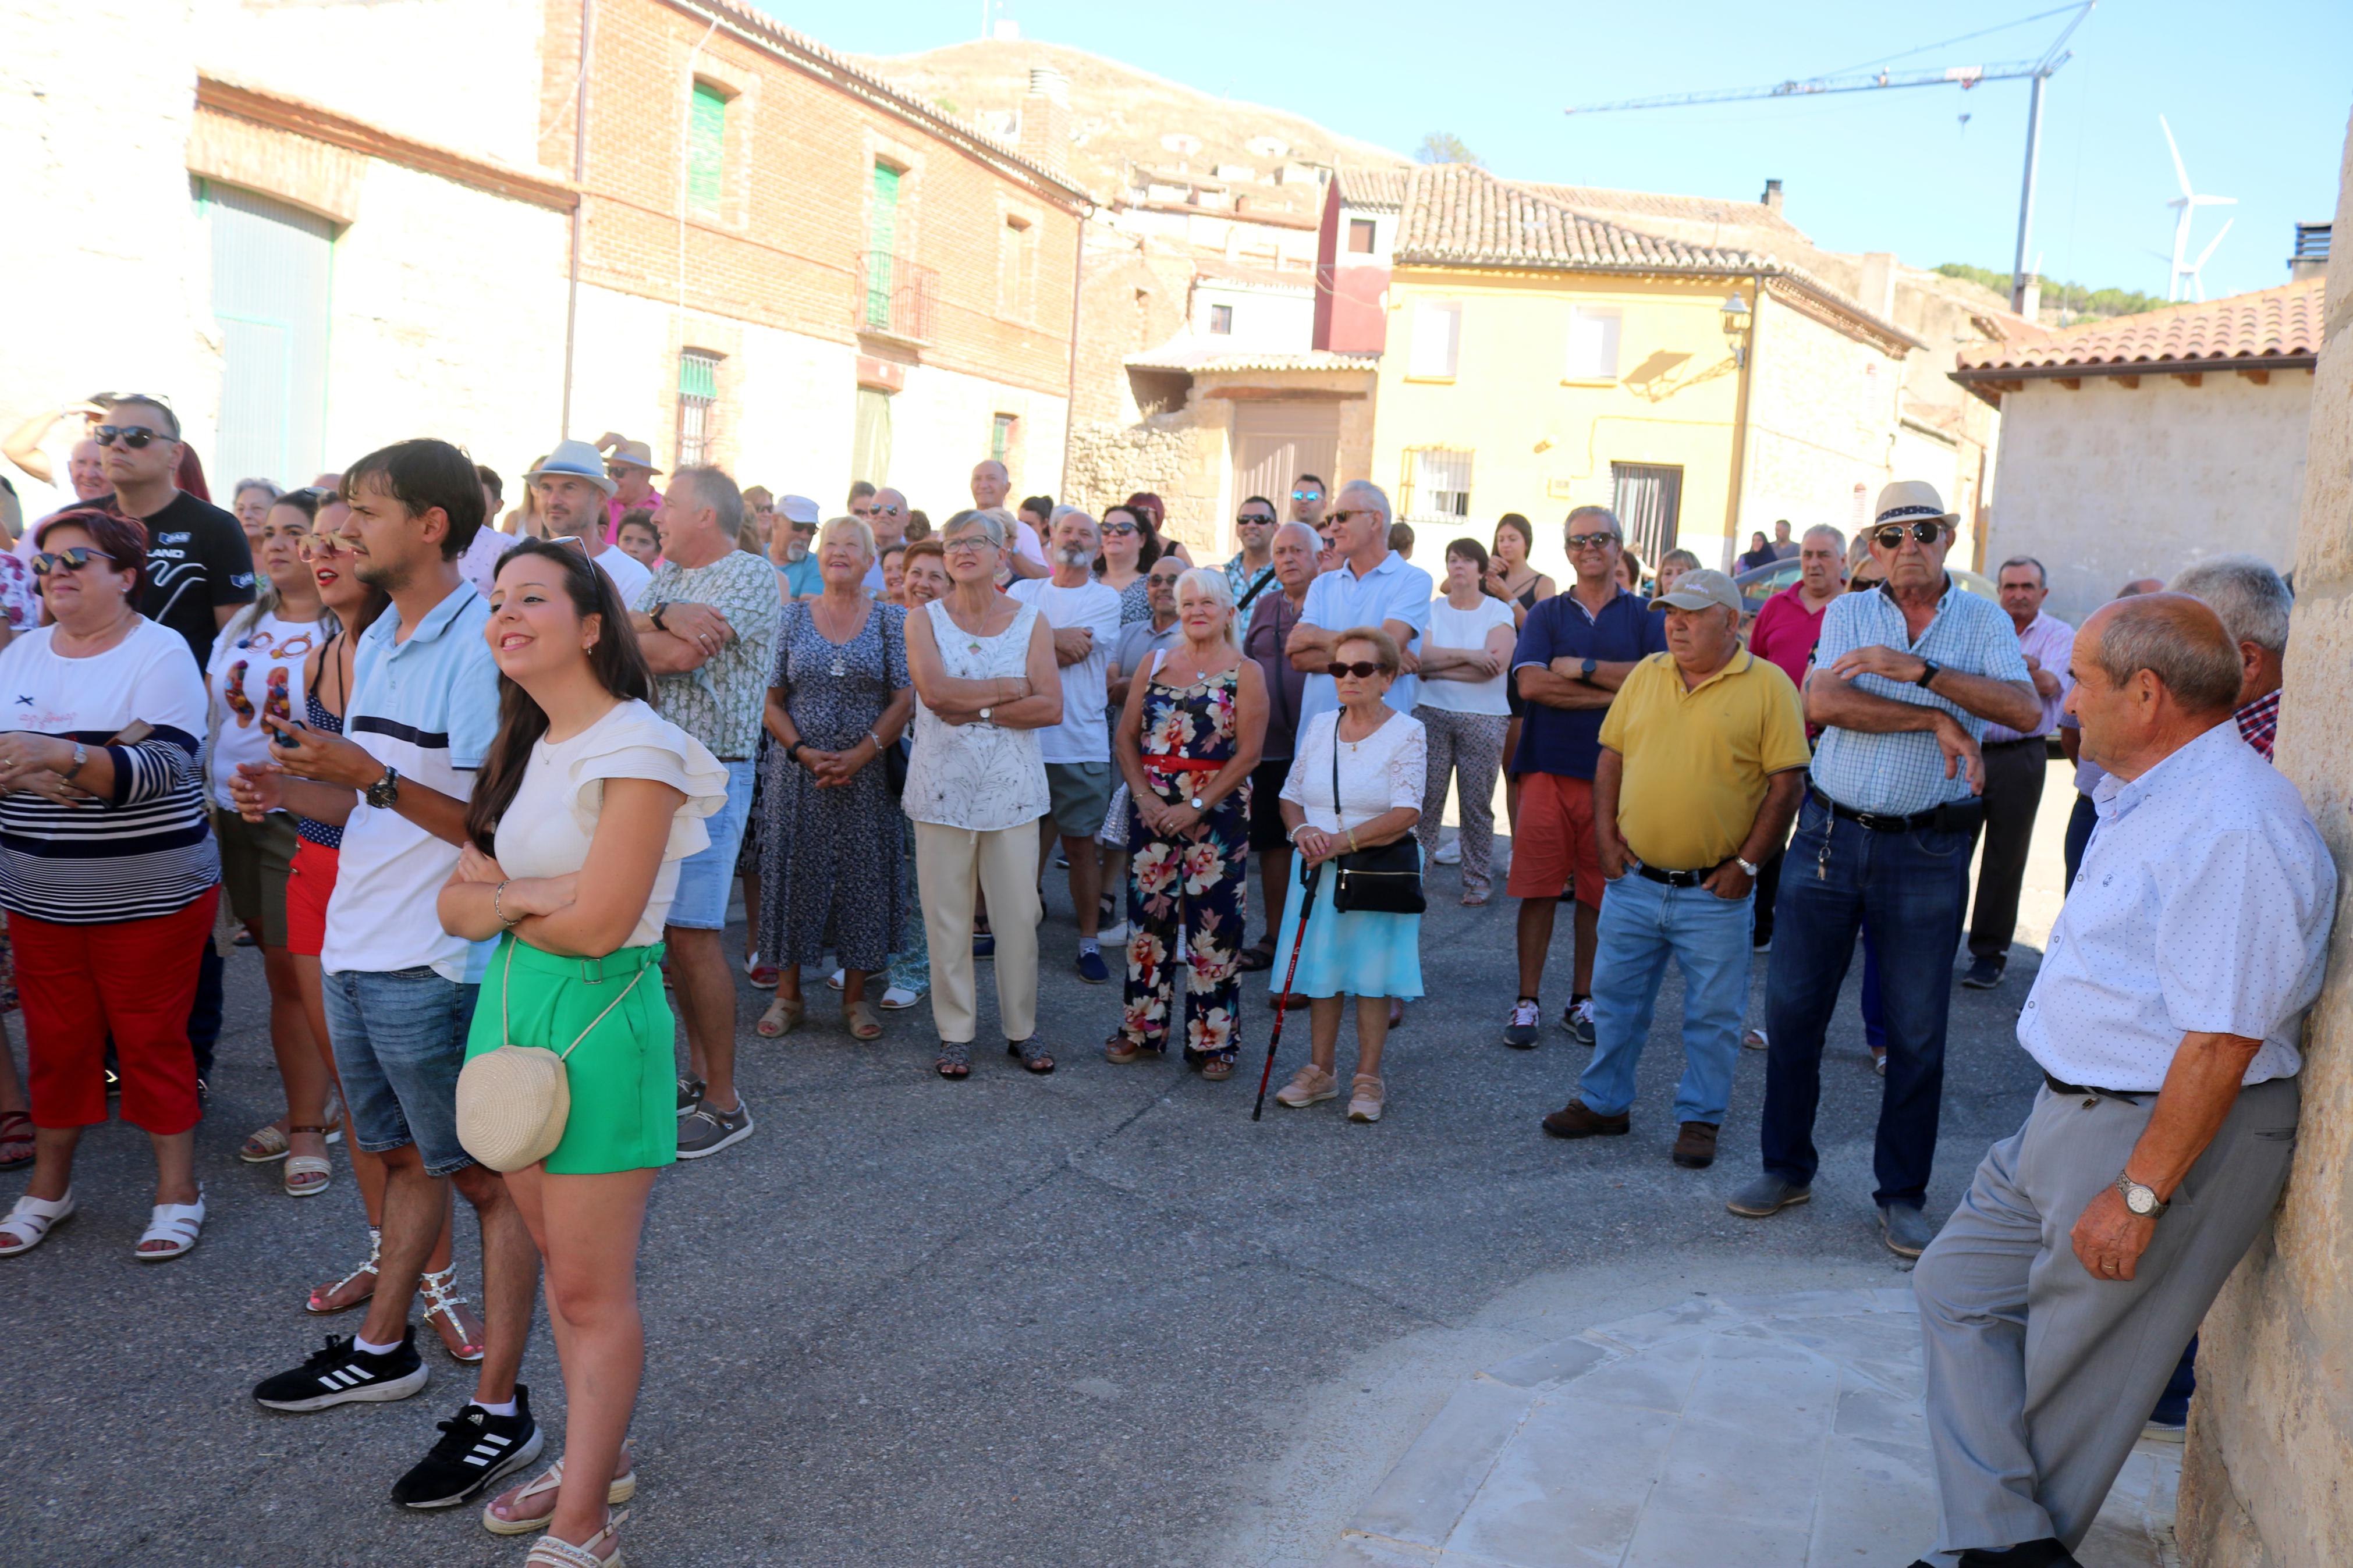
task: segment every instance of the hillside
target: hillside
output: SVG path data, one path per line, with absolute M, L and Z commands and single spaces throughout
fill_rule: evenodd
M 1071 169 L 1079 183 L 1105 200 L 1142 185 L 1139 169 L 1177 176 L 1195 184 L 1224 185 L 1240 198 L 1245 209 L 1313 218 L 1320 206 L 1320 188 L 1310 180 L 1280 178 L 1283 164 L 1398 165 L 1409 161 L 1396 153 L 1337 134 L 1303 116 L 1262 105 L 1228 100 L 1073 48 L 1029 40 L 966 42 L 909 56 L 861 58 L 857 62 L 954 116 L 1010 140 L 1032 67 L 1050 66 L 1067 78 L 1073 126 Z

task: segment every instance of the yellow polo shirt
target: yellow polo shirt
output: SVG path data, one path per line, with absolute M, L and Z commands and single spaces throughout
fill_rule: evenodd
M 1810 757 L 1799 691 L 1779 667 L 1751 653 L 1745 644 L 1725 668 L 1689 691 L 1670 652 L 1649 656 L 1629 675 L 1606 714 L 1599 742 L 1620 755 L 1624 764 L 1618 810 L 1618 828 L 1636 858 L 1663 870 L 1710 868 L 1733 856 L 1746 837 L 1767 792 L 1769 774 L 1808 766 Z

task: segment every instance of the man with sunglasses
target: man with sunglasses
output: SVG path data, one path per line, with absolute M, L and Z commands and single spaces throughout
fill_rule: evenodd
M 607 542 L 617 532 L 621 520 L 630 510 L 659 510 L 663 496 L 651 486 L 651 478 L 662 471 L 653 464 L 651 450 L 648 443 L 625 439 L 617 433 L 607 432 L 596 442 L 596 450 L 611 452 L 605 463 L 606 476 L 613 482 L 600 539 Z M 625 602 L 631 602 L 634 595 L 625 595 Z M 565 531 L 550 529 L 551 533 L 559 534 Z
M 873 533 L 875 554 L 864 584 L 870 593 L 879 598 L 884 593 L 885 582 L 881 563 L 881 552 L 894 546 L 903 546 L 910 509 L 904 494 L 892 488 L 882 487 L 870 498 L 865 519 Z
M 1344 487 L 1330 520 L 1341 559 L 1336 568 L 1321 574 L 1309 587 L 1299 622 L 1286 641 L 1286 652 L 1293 666 L 1306 673 L 1297 724 L 1303 731 L 1309 721 L 1340 706 L 1335 681 L 1329 672 L 1341 632 L 1359 626 L 1379 626 L 1396 640 L 1402 653 L 1402 670 L 1384 699 L 1390 708 L 1409 715 L 1419 694 L 1419 639 L 1428 626 L 1435 584 L 1427 572 L 1412 566 L 1389 548 L 1389 531 L 1394 517 L 1387 495 L 1377 487 L 1360 479 Z M 1293 489 L 1307 488 L 1303 479 Z
M 112 401 L 105 421 L 92 430 L 111 491 L 88 503 L 143 522 L 149 536 L 148 566 L 142 590 L 141 612 L 182 636 L 200 668 L 206 664 L 220 627 L 257 595 L 250 546 L 235 515 L 179 489 L 176 479 L 182 448 L 177 416 L 160 399 L 128 394 Z
M 1761 1133 L 1763 1173 L 1728 1200 L 1731 1213 L 1759 1219 L 1807 1200 L 1820 1159 L 1812 1140 L 1824 1037 L 1861 929 L 1868 929 L 1879 970 L 1887 1054 L 1873 1165 L 1884 1241 L 1897 1255 L 1917 1258 L 1935 1232 L 1924 1211 L 1937 1131 L 1953 962 L 1966 905 L 1970 847 L 1983 818 L 1981 740 L 1989 722 L 2027 731 L 2040 722 L 2042 710 L 2010 619 L 1996 604 L 1963 591 L 1944 569 L 1957 520 L 1928 483 L 1899 480 L 1883 489 L 1868 539 L 1883 586 L 1841 596 L 1829 606 L 1804 693 L 1807 720 L 1822 728 L 1797 828 L 1782 870 L 1767 995 L 1767 1079 Z
M 1239 624 L 1247 625 L 1256 598 L 1275 582 L 1271 542 L 1276 521 L 1276 511 L 1271 500 L 1254 495 L 1242 503 L 1236 518 L 1237 534 L 1241 549 L 1221 567 L 1235 597 Z
M 1589 1047 L 1597 1041 L 1590 996 L 1604 883 L 1594 812 L 1594 777 L 1599 765 L 1602 724 L 1620 687 L 1641 659 L 1668 650 L 1663 615 L 1618 582 L 1622 533 L 1615 513 L 1598 506 L 1579 506 L 1567 519 L 1564 540 L 1575 578 L 1568 590 L 1539 602 L 1528 614 L 1513 655 L 1512 679 L 1526 705 L 1519 750 L 1510 767 L 1521 779 L 1520 806 L 1505 892 L 1519 901 L 1515 929 L 1520 992 L 1503 1036 L 1505 1044 L 1523 1050 L 1536 1046 L 1542 1023 L 1540 992 L 1559 901 L 1573 898 L 1572 992 L 1561 1022 L 1576 1043 Z

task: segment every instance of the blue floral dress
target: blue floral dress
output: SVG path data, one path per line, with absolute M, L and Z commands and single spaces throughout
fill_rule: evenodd
M 1240 995 L 1238 967 L 1247 913 L 1249 780 L 1213 805 L 1191 836 L 1167 838 L 1150 832 L 1132 803 L 1127 806 L 1131 860 L 1123 1033 L 1134 1046 L 1165 1051 L 1171 1022 L 1177 935 L 1182 931 L 1187 968 L 1184 1058 L 1195 1065 L 1234 1058 Z M 1143 700 L 1141 747 L 1145 773 L 1155 794 L 1166 805 L 1183 803 L 1235 756 L 1237 746 L 1239 669 L 1177 688 L 1156 679 L 1157 658 Z

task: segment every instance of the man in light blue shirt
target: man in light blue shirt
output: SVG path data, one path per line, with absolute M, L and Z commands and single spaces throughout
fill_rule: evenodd
M 2241 688 L 2241 653 L 2211 610 L 2185 594 L 2152 594 L 2107 605 L 2075 637 L 2069 709 L 2081 721 L 2083 753 L 2109 771 L 2094 791 L 2100 819 L 2017 1025 L 2017 1037 L 2047 1079 L 2021 1129 L 1987 1153 L 1964 1199 L 1913 1273 L 1923 1331 L 1927 1436 L 1940 1497 L 1940 1552 L 2008 1562 L 2065 1563 L 2088 1532 L 2149 1411 L 2221 1287 L 2269 1221 L 2295 1152 L 2300 1027 L 2322 984 L 2338 880 L 2328 850 L 2295 788 L 2242 741 L 2232 718 Z
M 1864 532 L 1883 585 L 1830 604 L 1804 693 L 1808 721 L 1824 727 L 1778 887 L 1767 1001 L 1767 1079 L 1761 1134 L 1763 1173 L 1728 1200 L 1731 1212 L 1757 1219 L 1807 1200 L 1819 1159 L 1812 1139 L 1824 1036 L 1861 929 L 1868 929 L 1879 969 L 1887 1044 L 1874 1164 L 1884 1238 L 1892 1251 L 1916 1258 L 1933 1233 L 1923 1213 L 1939 1120 L 1947 1016 L 1973 841 L 1982 821 L 1980 740 L 1989 721 L 2028 731 L 2042 714 L 2010 618 L 1996 603 L 1963 591 L 1944 570 L 1957 519 L 1926 483 L 1901 480 L 1882 489 L 1875 525 Z
M 1339 706 L 1335 680 L 1327 672 L 1342 633 L 1364 626 L 1379 626 L 1397 641 L 1403 658 L 1403 672 L 1391 686 L 1385 702 L 1398 712 L 1410 714 L 1418 695 L 1418 641 L 1428 625 L 1435 592 L 1432 577 L 1388 548 L 1393 512 L 1384 491 L 1362 480 L 1344 485 L 1329 520 L 1342 559 L 1336 569 L 1321 574 L 1312 582 L 1285 649 L 1294 668 L 1306 672 L 1299 719 L 1300 725 Z

